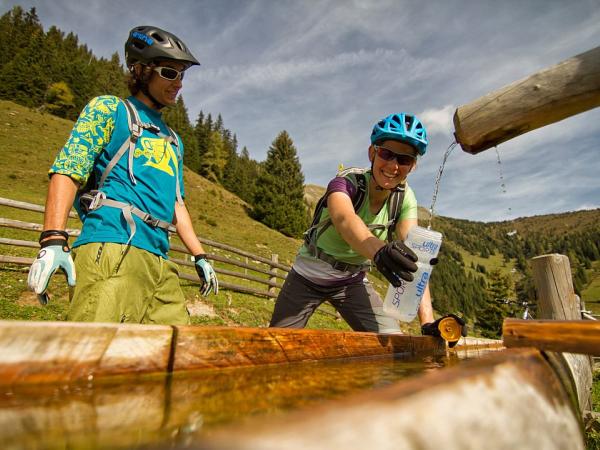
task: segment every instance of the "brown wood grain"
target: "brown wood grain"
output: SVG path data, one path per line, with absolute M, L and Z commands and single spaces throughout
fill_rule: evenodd
M 444 342 L 431 337 L 418 337 L 403 335 L 379 335 L 375 333 L 366 333 L 318 330 L 304 330 L 273 328 L 268 329 L 223 327 L 219 328 L 177 327 L 177 342 L 173 370 L 195 370 L 209 368 L 217 368 L 313 361 L 315 360 L 403 354 L 432 353 L 442 354 L 446 351 Z
M 592 49 L 479 98 L 466 105 L 458 107 L 454 116 L 455 134 L 457 141 L 465 151 L 475 154 L 490 148 L 524 133 L 596 107 L 600 106 L 600 46 Z
M 301 362 L 335 359 L 389 355 L 445 354 L 446 349 L 444 341 L 428 336 L 388 335 L 339 331 L 256 328 L 179 326 L 97 323 L 0 321 L 0 385 L 83 380 L 115 375 L 156 373 Z
M 600 321 L 592 321 L 525 320 L 513 319 L 505 319 L 503 325 L 503 342 L 506 347 L 533 347 L 547 351 L 564 352 L 584 354 L 595 356 L 600 356 Z

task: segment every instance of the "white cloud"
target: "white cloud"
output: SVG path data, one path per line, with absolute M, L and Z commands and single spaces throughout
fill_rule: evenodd
M 456 107 L 584 51 L 600 41 L 600 9 L 597 0 L 574 2 L 536 0 L 419 2 L 404 0 L 325 0 L 317 2 L 246 0 L 160 2 L 156 0 L 129 0 L 127 9 L 115 0 L 103 2 L 62 0 L 30 0 L 46 29 L 55 24 L 65 32 L 72 31 L 99 56 L 121 55 L 126 34 L 134 25 L 153 24 L 175 32 L 188 44 L 203 65 L 187 75 L 183 94 L 192 122 L 200 110 L 222 116 L 226 127 L 236 133 L 240 147 L 247 146 L 252 157 L 261 161 L 277 133 L 285 128 L 294 140 L 308 183 L 326 185 L 339 164 L 362 166 L 367 163 L 366 152 L 372 124 L 391 112 L 415 112 L 427 126 L 431 146 L 410 180 L 420 203 L 429 208 L 436 174 L 444 152 L 453 140 L 452 116 Z M 493 149 L 474 156 L 455 149 L 447 161 L 436 208 L 441 215 L 479 220 L 494 220 L 597 206 L 600 195 L 598 152 L 600 145 L 600 108 L 522 135 L 499 146 L 500 168 Z M 11 8 L 18 0 L 1 1 L 0 14 Z
M 436 109 L 427 109 L 418 115 L 422 122 L 425 124 L 428 134 L 431 135 L 438 133 L 443 134 L 450 134 L 454 131 L 453 117 L 456 107 L 452 105 L 444 105 L 446 106 Z

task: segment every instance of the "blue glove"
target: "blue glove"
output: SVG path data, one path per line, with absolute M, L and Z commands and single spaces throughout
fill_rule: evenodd
M 206 254 L 200 254 L 194 256 L 195 264 L 195 268 L 202 283 L 200 288 L 200 292 L 202 296 L 207 296 L 212 290 L 216 296 L 218 293 L 218 280 L 215 272 L 213 268 L 206 258 Z
M 42 305 L 46 305 L 50 298 L 46 292 L 51 277 L 58 269 L 62 269 L 66 275 L 68 285 L 72 287 L 76 285 L 76 275 L 73 261 L 67 241 L 62 239 L 50 239 L 41 244 L 42 247 L 30 268 L 28 278 L 28 288 L 36 293 L 39 301 Z

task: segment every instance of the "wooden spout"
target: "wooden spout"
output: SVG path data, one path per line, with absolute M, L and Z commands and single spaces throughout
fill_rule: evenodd
M 458 108 L 454 115 L 455 136 L 464 151 L 476 154 L 529 131 L 539 128 L 596 107 L 600 106 L 600 46 L 592 49 L 502 88 Z

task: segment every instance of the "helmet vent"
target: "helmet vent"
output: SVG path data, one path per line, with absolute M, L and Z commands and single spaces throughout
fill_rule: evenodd
M 145 44 L 139 41 L 133 41 L 132 43 L 135 48 L 142 50 L 147 46 Z
M 158 33 L 152 33 L 151 37 L 152 36 L 155 39 L 160 42 L 164 42 L 164 40 L 162 36 Z

